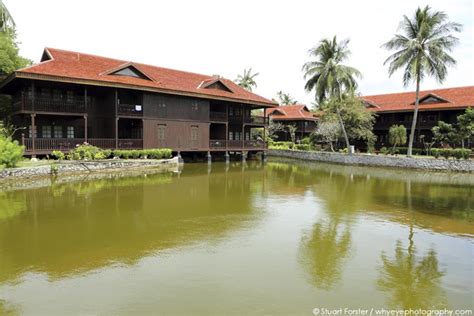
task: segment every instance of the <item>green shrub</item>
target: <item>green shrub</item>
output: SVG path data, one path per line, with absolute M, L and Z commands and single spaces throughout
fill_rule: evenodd
M 306 151 L 310 151 L 311 149 L 311 144 L 296 144 L 294 147 L 294 149 L 299 150 Z
M 63 160 L 65 159 L 65 155 L 62 151 L 54 150 L 53 152 L 52 150 L 51 156 L 58 160 Z
M 436 148 L 432 148 L 431 151 L 432 154 L 436 159 L 440 157 L 441 153 L 440 149 Z
M 104 159 L 105 157 L 102 153 L 101 149 L 95 146 L 90 145 L 86 143 L 83 144 L 78 146 L 69 152 L 68 157 L 69 159 L 74 160 L 85 160 Z
M 457 149 L 453 149 L 451 153 L 453 157 L 457 159 L 458 160 L 462 159 L 464 156 L 463 149 L 459 148 Z
M 310 145 L 312 142 L 310 138 L 308 137 L 306 137 L 301 140 L 301 144 L 305 144 Z
M 441 149 L 441 157 L 442 155 L 445 159 L 449 159 L 449 158 L 451 155 L 451 149 Z
M 383 148 L 380 148 L 380 153 L 384 155 L 385 155 L 389 154 L 390 150 L 385 147 L 381 147 Z
M 14 141 L 10 138 L 0 137 L 0 166 L 4 166 L 8 168 L 15 167 L 18 162 L 23 158 L 24 150 L 25 150 L 24 146 L 18 145 L 18 141 Z

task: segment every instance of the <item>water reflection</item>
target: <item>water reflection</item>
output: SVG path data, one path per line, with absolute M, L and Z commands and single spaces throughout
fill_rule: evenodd
M 474 235 L 473 214 L 473 179 L 468 175 L 391 171 L 376 169 L 280 161 L 270 161 L 265 165 L 249 161 L 245 164 L 188 164 L 178 173 L 118 177 L 68 182 L 57 181 L 45 187 L 0 192 L 0 269 L 0 314 L 20 310 L 36 311 L 37 304 L 53 301 L 63 308 L 76 301 L 73 294 L 88 295 L 90 309 L 107 314 L 132 312 L 136 306 L 176 313 L 176 305 L 184 314 L 193 312 L 184 308 L 190 304 L 206 314 L 218 299 L 221 311 L 276 313 L 307 313 L 321 302 L 338 308 L 341 302 L 349 302 L 346 306 L 372 305 L 385 299 L 393 307 L 418 307 L 467 306 L 472 293 L 472 239 Z M 106 288 L 114 288 L 113 297 L 124 297 L 125 310 L 112 310 L 105 308 L 121 302 L 111 296 L 101 296 Z M 44 294 L 32 300 L 29 294 L 34 292 Z
M 351 239 L 350 228 L 346 225 L 340 225 L 333 221 L 321 221 L 313 226 L 312 230 L 308 235 L 303 237 L 300 256 L 300 260 L 305 270 L 309 275 L 311 283 L 318 288 L 325 290 L 331 290 L 340 279 L 343 269 L 343 265 L 348 257 L 351 245 Z
M 425 255 L 419 256 L 411 238 L 410 244 L 406 250 L 400 241 L 397 242 L 395 249 L 394 256 L 390 258 L 384 251 L 381 256 L 382 265 L 377 285 L 380 290 L 387 293 L 388 297 L 387 302 L 391 308 L 414 309 L 414 308 L 429 309 L 442 309 L 447 307 L 447 302 L 445 294 L 441 287 L 441 280 L 445 273 L 440 271 L 436 251 L 431 248 Z
M 148 176 L 102 179 L 84 182 L 58 183 L 45 188 L 1 193 L 0 202 L 8 211 L 8 218 L 0 219 L 0 247 L 3 251 L 0 260 L 0 282 L 17 276 L 30 269 L 48 273 L 50 278 L 59 278 L 71 273 L 80 273 L 116 262 L 132 264 L 148 253 L 192 244 L 197 241 L 221 239 L 226 234 L 240 227 L 251 225 L 259 216 L 252 216 L 252 193 L 262 189 L 262 180 L 255 173 L 261 174 L 257 165 L 244 171 L 238 165 L 225 172 L 223 166 L 215 165 L 211 174 L 197 166 L 190 166 L 181 175 L 173 174 L 156 174 Z M 21 210 L 28 210 L 21 216 L 17 216 Z

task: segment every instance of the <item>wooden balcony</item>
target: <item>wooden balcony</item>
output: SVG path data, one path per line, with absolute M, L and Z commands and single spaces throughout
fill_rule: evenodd
M 267 121 L 265 117 L 261 116 L 251 116 L 249 117 L 245 117 L 244 122 L 248 124 L 264 125 L 267 124 Z
M 65 98 L 59 98 L 57 99 L 49 97 L 35 96 L 34 100 L 24 94 L 23 94 L 13 99 L 13 112 L 22 112 L 27 113 L 36 112 L 53 113 L 55 114 L 60 113 L 83 114 L 86 112 L 85 99 L 77 96 L 64 99 Z
M 53 150 L 68 151 L 85 142 L 85 138 L 36 138 L 34 141 L 34 152 L 38 154 L 50 154 Z M 118 149 L 143 149 L 143 139 L 118 139 Z M 116 149 L 116 139 L 104 139 L 90 138 L 86 141 L 91 145 L 104 149 Z M 23 138 L 21 141 L 25 148 L 25 154 L 33 154 L 33 138 Z
M 391 126 L 396 125 L 402 125 L 406 127 L 404 128 L 411 129 L 412 121 L 393 121 L 385 122 L 377 121 L 374 125 L 374 129 L 377 130 L 389 130 Z M 437 125 L 437 122 L 431 121 L 426 121 L 418 120 L 417 123 L 417 129 L 430 129 Z
M 142 117 L 143 115 L 143 109 L 141 105 L 121 104 L 119 104 L 118 107 L 118 115 L 125 116 Z
M 227 141 L 225 140 L 210 140 L 209 143 L 209 147 L 212 149 L 225 149 L 227 145 Z
M 210 121 L 221 122 L 227 122 L 227 113 L 223 112 L 217 112 L 211 111 L 210 114 Z

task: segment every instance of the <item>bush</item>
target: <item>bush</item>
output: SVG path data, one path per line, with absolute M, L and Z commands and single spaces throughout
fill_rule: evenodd
M 294 147 L 294 149 L 299 150 L 306 151 L 310 151 L 311 149 L 311 144 L 296 144 Z
M 151 159 L 167 159 L 171 158 L 172 154 L 172 149 L 161 148 L 160 149 L 156 149 L 134 150 L 115 150 L 113 153 L 114 156 L 123 159 L 129 159 L 131 158 L 136 159 L 140 158 L 144 159 L 145 157 Z
M 97 147 L 85 143 L 81 145 L 79 145 L 68 153 L 67 157 L 71 160 L 85 160 L 104 159 L 105 157 L 103 154 L 101 149 Z
M 436 158 L 436 159 L 440 157 L 441 153 L 441 149 L 435 148 L 434 148 L 432 149 L 431 150 L 432 155 Z
M 58 160 L 63 160 L 65 159 L 65 155 L 62 151 L 54 150 L 51 154 L 51 156 Z
M 390 151 L 385 147 L 381 147 L 383 148 L 380 148 L 380 153 L 384 155 L 390 154 L 389 153 Z
M 24 146 L 19 145 L 18 141 L 14 141 L 10 138 L 0 137 L 0 166 L 4 166 L 8 168 L 15 167 L 18 162 L 23 158 L 24 150 Z
M 306 144 L 310 145 L 312 142 L 310 138 L 311 137 L 306 137 L 301 140 L 301 144 Z
M 449 159 L 449 158 L 451 155 L 451 149 L 441 149 L 441 157 L 442 155 L 445 159 Z

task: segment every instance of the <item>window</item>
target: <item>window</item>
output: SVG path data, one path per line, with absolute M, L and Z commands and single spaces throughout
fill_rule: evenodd
M 250 140 L 250 133 L 249 132 L 245 132 L 245 140 Z
M 158 105 L 159 108 L 166 108 L 166 103 L 162 102 L 159 102 Z
M 67 138 L 75 138 L 75 135 L 74 126 L 68 126 L 67 129 Z
M 63 132 L 62 130 L 62 126 L 54 126 L 53 133 L 54 138 L 61 138 L 63 137 L 62 132 Z
M 52 134 L 51 136 L 51 126 L 47 125 L 43 125 L 45 126 L 42 126 L 42 138 L 51 138 Z
M 191 126 L 191 141 L 197 141 L 198 139 L 199 133 L 198 126 Z
M 67 91 L 66 95 L 66 99 L 67 103 L 73 103 L 74 101 L 74 92 L 72 91 Z
M 32 138 L 33 136 L 33 130 L 31 125 L 29 126 L 28 127 L 28 134 L 29 136 L 27 137 Z M 37 126 L 35 126 L 34 131 L 34 137 L 37 137 Z
M 62 97 L 62 93 L 61 90 L 55 89 L 53 91 L 53 100 L 56 101 L 60 101 Z
M 158 124 L 157 137 L 159 141 L 163 141 L 165 140 L 166 132 L 166 125 L 164 124 Z
M 199 107 L 198 101 L 192 101 L 192 110 L 197 111 Z
M 229 137 L 228 135 L 229 140 L 234 140 L 233 136 L 233 132 L 229 132 Z

